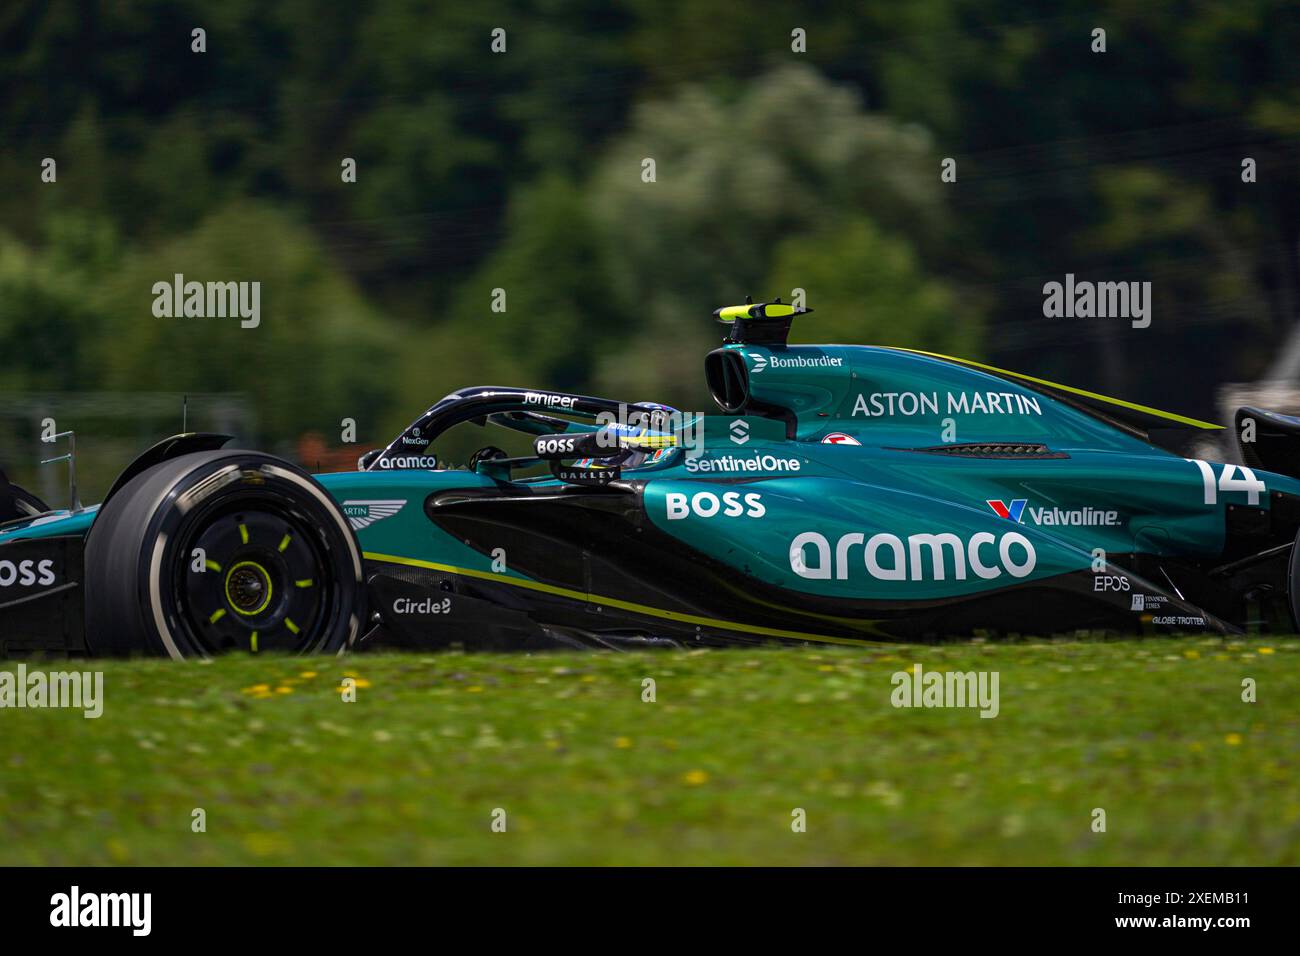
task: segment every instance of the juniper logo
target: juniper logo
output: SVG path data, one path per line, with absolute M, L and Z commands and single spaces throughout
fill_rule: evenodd
M 1067 273 L 1064 283 L 1053 281 L 1043 284 L 1043 315 L 1050 318 L 1129 318 L 1133 328 L 1147 328 L 1151 323 L 1151 282 L 1108 282 L 1076 281 L 1073 273 Z
M 151 931 L 151 909 L 152 897 L 150 893 L 82 893 L 77 885 L 73 885 L 68 893 L 56 893 L 50 899 L 51 908 L 50 926 L 62 928 L 91 927 L 129 927 L 135 937 L 148 936 Z
M 361 530 L 380 520 L 397 514 L 406 503 L 406 500 L 347 500 L 342 503 L 341 507 L 353 530 Z
M 154 296 L 153 315 L 160 318 L 212 318 L 239 317 L 241 327 L 246 329 L 257 328 L 260 324 L 260 281 L 240 281 L 212 282 L 185 281 L 183 274 L 174 274 L 173 282 L 159 281 L 152 286 Z

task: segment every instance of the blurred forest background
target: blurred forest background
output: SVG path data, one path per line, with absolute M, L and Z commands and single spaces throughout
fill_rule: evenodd
M 1215 386 L 1265 377 L 1300 318 L 1300 5 L 1284 0 L 1024 4 L 1002 0 L 912 0 L 906 3 L 653 0 L 333 4 L 242 0 L 8 0 L 0 11 L 0 458 L 16 479 L 35 474 L 41 413 L 78 430 L 84 485 L 101 493 L 118 469 L 152 440 L 180 429 L 180 396 L 190 395 L 190 427 L 233 427 L 241 441 L 293 454 L 312 433 L 336 448 L 342 419 L 355 418 L 360 446 L 384 440 L 450 389 L 479 382 L 554 387 L 706 409 L 701 357 L 720 335 L 708 315 L 716 306 L 805 290 L 814 313 L 798 327 L 799 340 L 880 343 L 947 351 L 1203 417 L 1216 417 Z M 1153 325 L 1137 331 L 1120 319 L 1044 319 L 1042 285 L 1070 273 L 1084 279 L 1153 283 Z M 193 281 L 261 281 L 261 327 L 243 330 L 236 319 L 155 318 L 152 285 L 178 273 Z M 43 158 L 57 160 L 57 183 L 41 182 Z M 943 158 L 955 158 L 957 182 L 940 181 Z M 506 30 L 506 53 L 491 52 L 493 29 Z M 341 181 L 343 159 L 356 159 L 356 183 Z M 793 29 L 806 30 L 806 53 L 791 51 Z M 206 30 L 206 53 L 191 51 L 195 27 Z M 642 181 L 642 159 L 656 160 L 656 182 Z M 1106 53 L 1092 52 L 1094 28 L 1106 30 Z M 506 290 L 507 312 L 491 311 L 495 288 Z M 1241 180 L 1245 157 L 1256 161 L 1256 183 Z

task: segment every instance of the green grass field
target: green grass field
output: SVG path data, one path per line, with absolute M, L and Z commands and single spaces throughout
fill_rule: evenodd
M 105 714 L 97 720 L 58 710 L 0 709 L 0 864 L 1300 864 L 1300 640 L 1197 640 L 617 654 L 364 656 L 323 660 L 236 656 L 205 664 L 142 661 L 95 664 L 105 670 Z M 982 720 L 974 710 L 895 709 L 890 675 L 916 662 L 929 670 L 998 671 L 1001 714 Z M 357 678 L 356 702 L 345 702 L 337 686 L 346 674 Z M 1242 679 L 1257 681 L 1257 703 L 1242 702 Z M 1106 811 L 1106 833 L 1092 832 L 1093 808 Z M 206 833 L 191 832 L 193 809 L 206 812 Z M 642 680 L 656 681 L 656 702 L 642 702 Z M 806 812 L 806 832 L 792 832 L 793 809 Z M 505 810 L 506 833 L 491 831 L 495 808 Z

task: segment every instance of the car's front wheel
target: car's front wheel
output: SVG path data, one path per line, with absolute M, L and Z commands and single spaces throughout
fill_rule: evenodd
M 207 656 L 230 650 L 332 653 L 349 647 L 356 640 L 364 611 L 361 557 L 354 536 L 338 506 L 312 477 L 286 462 L 257 452 L 221 451 L 188 453 L 144 471 L 111 496 L 97 515 L 86 543 L 87 642 L 95 654 L 153 653 L 182 658 Z

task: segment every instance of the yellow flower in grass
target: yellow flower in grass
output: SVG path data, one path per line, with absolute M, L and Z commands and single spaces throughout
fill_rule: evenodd
M 1270 655 L 1274 653 L 1274 648 L 1270 647 L 1257 647 L 1257 652 L 1262 655 Z
M 689 786 L 701 786 L 709 780 L 709 775 L 705 770 L 695 769 L 684 774 L 682 779 L 685 784 Z
M 1230 733 L 1225 736 L 1225 743 L 1230 746 L 1239 746 L 1242 742 L 1243 739 L 1241 735 L 1237 733 Z
M 282 685 L 275 688 L 275 693 L 283 695 L 293 693 L 293 688 L 289 686 Z
M 305 679 L 311 679 L 317 677 L 317 672 L 313 671 L 305 671 L 300 673 L 300 678 Z
M 627 749 L 632 747 L 632 742 L 630 738 L 623 736 L 621 736 L 616 738 L 614 746 L 619 749 Z
M 265 693 L 270 691 L 270 686 L 267 684 L 256 684 L 242 689 L 242 693 L 249 694 L 256 694 Z

